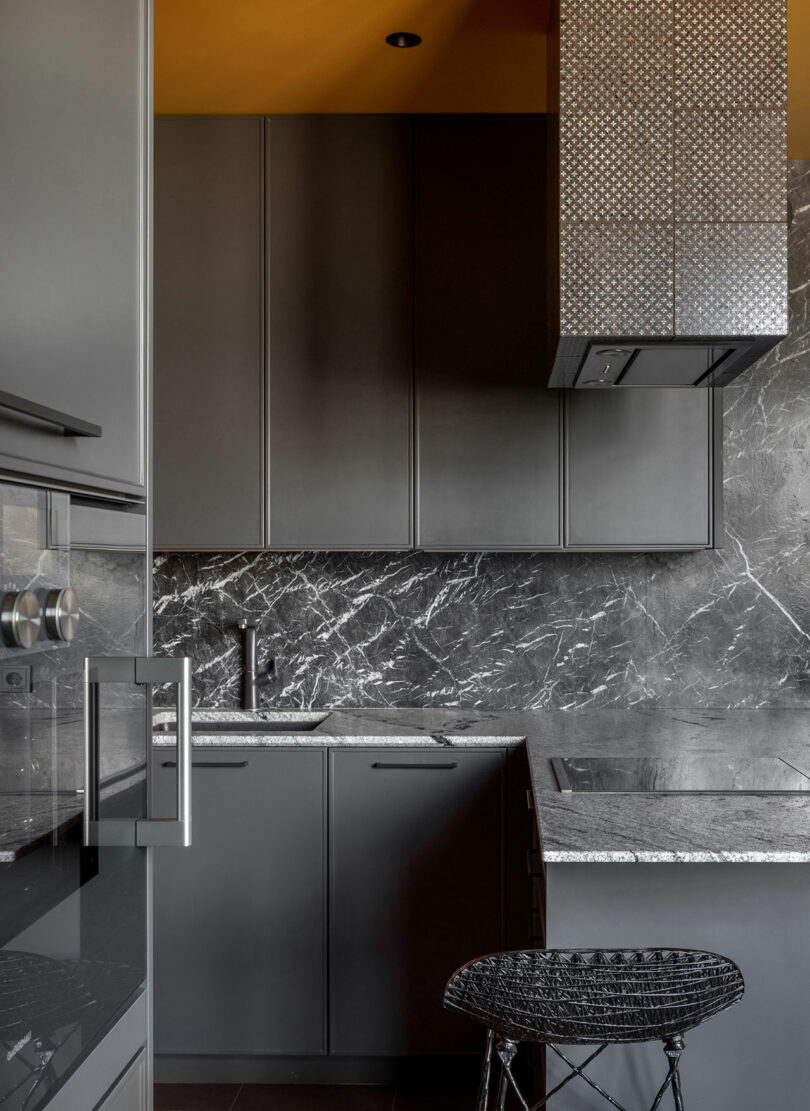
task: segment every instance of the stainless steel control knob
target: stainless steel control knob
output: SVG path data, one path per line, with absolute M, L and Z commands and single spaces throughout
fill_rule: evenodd
M 54 589 L 48 593 L 45 605 L 45 621 L 47 633 L 52 639 L 70 642 L 76 635 L 80 618 L 78 600 L 72 588 L 68 587 L 61 589 Z
M 6 594 L 0 610 L 0 625 L 4 642 L 9 646 L 30 649 L 36 641 L 40 630 L 42 614 L 39 602 L 35 594 L 30 589 Z

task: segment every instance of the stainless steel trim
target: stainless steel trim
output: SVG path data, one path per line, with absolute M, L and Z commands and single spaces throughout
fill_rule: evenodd
M 560 792 L 565 793 L 572 793 L 572 786 L 566 772 L 561 758 L 551 758 L 551 763 L 558 785 Z
M 152 658 L 140 662 L 140 682 L 172 682 L 176 685 L 177 757 L 176 819 L 141 819 L 136 825 L 136 844 L 140 846 L 174 846 L 187 847 L 191 845 L 191 774 L 192 752 L 191 709 L 191 662 L 189 658 Z M 164 668 L 165 664 L 180 665 L 179 676 L 174 669 Z M 164 672 L 171 672 L 171 678 L 164 677 Z

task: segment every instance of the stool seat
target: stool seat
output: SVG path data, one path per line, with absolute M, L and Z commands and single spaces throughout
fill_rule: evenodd
M 666 1091 L 672 1092 L 676 1111 L 684 1111 L 679 1065 L 684 1046 L 683 1034 L 739 1001 L 745 989 L 742 974 L 732 960 L 711 952 L 675 949 L 571 949 L 567 950 L 522 950 L 497 953 L 473 960 L 453 974 L 444 991 L 445 1008 L 468 1016 L 488 1027 L 487 1044 L 476 1107 L 478 1111 L 489 1111 L 493 1058 L 496 1053 L 501 1067 L 496 1100 L 497 1111 L 505 1111 L 509 1090 L 514 1091 L 525 1111 L 530 1110 L 511 1068 L 521 1042 L 543 1043 L 568 1066 L 568 1074 L 530 1108 L 537 1111 L 572 1080 L 579 1077 L 618 1111 L 627 1110 L 589 1075 L 586 1068 L 611 1045 L 661 1040 L 667 1060 L 668 1070 L 649 1111 L 658 1111 Z M 596 1046 L 582 1062 L 576 1064 L 557 1044 Z
M 445 987 L 444 1006 L 467 1015 L 515 1041 L 560 1042 L 567 1044 L 625 1043 L 662 1040 L 687 1031 L 740 1000 L 745 989 L 741 972 L 733 962 L 716 954 L 692 950 L 627 950 L 532 950 L 497 953 L 474 960 L 457 971 Z

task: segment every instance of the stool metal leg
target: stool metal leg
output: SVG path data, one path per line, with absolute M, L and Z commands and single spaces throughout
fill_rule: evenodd
M 494 1030 L 489 1029 L 487 1033 L 487 1038 L 486 1049 L 479 1086 L 476 1104 L 476 1111 L 488 1111 L 489 1105 L 489 1094 L 491 1079 L 491 1071 L 492 1059 L 496 1036 Z
M 684 1111 L 679 1070 L 679 1061 L 684 1048 L 683 1036 L 675 1035 L 668 1040 L 663 1049 L 670 1062 L 673 1095 L 676 1111 Z
M 496 1043 L 496 1051 L 501 1063 L 501 1069 L 498 1088 L 497 1105 L 497 1111 L 505 1111 L 507 1093 L 510 1086 L 514 1087 L 524 1107 L 528 1108 L 516 1087 L 511 1072 L 511 1065 L 517 1051 L 517 1043 L 506 1037 L 498 1036 Z
M 669 1063 L 668 1073 L 660 1089 L 650 1111 L 657 1111 L 667 1089 L 671 1085 L 676 1111 L 684 1111 L 679 1072 L 679 1061 L 684 1048 L 684 1041 L 682 1035 L 672 1035 L 664 1044 L 664 1050 Z

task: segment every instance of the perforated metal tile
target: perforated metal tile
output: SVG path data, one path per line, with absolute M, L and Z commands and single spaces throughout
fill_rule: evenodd
M 672 231 L 671 224 L 563 224 L 560 229 L 561 249 L 561 335 L 621 335 L 658 336 L 671 334 L 673 291 Z
M 786 0 L 674 0 L 675 56 L 675 105 L 680 108 L 714 107 L 719 108 L 784 109 L 786 104 Z
M 784 221 L 786 216 L 787 128 L 785 112 L 780 111 L 703 110 L 675 113 L 675 219 L 683 221 Z
M 673 30 L 671 0 L 560 0 L 560 109 L 563 116 L 567 111 L 638 106 L 670 106 L 672 95 L 672 64 Z
M 677 335 L 781 335 L 787 331 L 787 229 L 785 224 L 755 223 L 677 225 L 675 231 L 675 329 Z
M 571 113 L 561 118 L 561 167 L 560 198 L 562 218 L 570 220 L 611 220 L 615 221 L 638 220 L 657 221 L 670 219 L 672 215 L 672 184 L 671 161 L 673 118 L 672 111 L 630 111 Z

